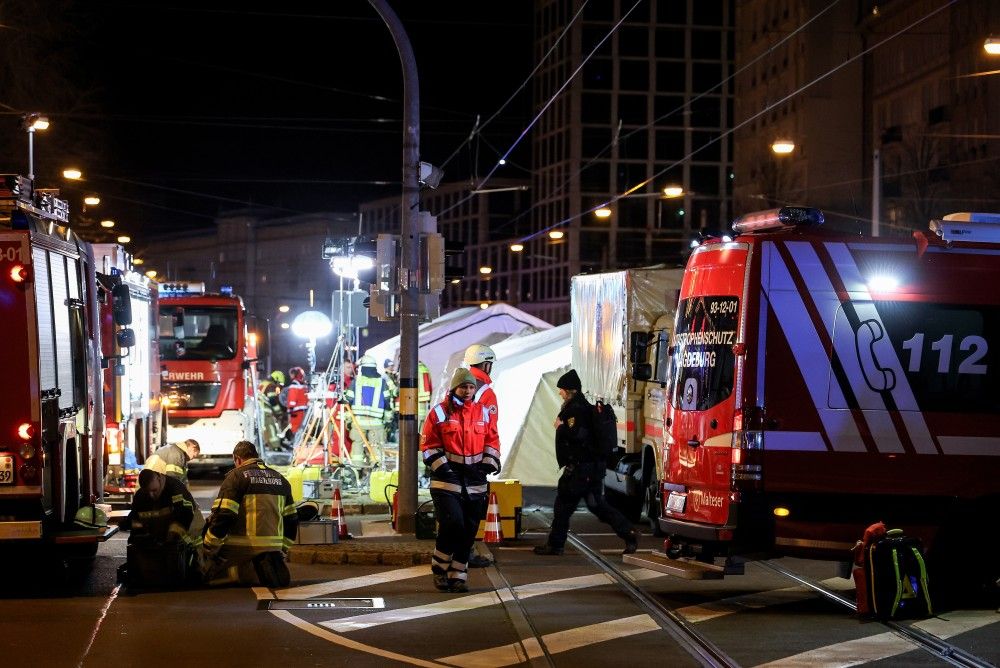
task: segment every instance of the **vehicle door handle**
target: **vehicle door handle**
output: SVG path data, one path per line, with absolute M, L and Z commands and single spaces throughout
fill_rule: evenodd
M 692 448 L 697 447 L 701 444 L 700 443 L 697 439 L 693 438 L 687 441 L 687 445 Z

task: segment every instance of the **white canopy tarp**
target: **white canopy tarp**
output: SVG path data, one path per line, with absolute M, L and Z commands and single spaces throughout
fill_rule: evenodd
M 457 352 L 463 352 L 470 344 L 485 343 L 492 347 L 495 342 L 528 328 L 534 331 L 550 329 L 552 325 L 510 305 L 499 303 L 485 308 L 471 307 L 455 310 L 419 327 L 418 335 L 418 359 L 429 368 L 435 391 L 440 387 L 442 374 L 452 355 Z M 399 337 L 398 335 L 364 351 L 369 355 L 373 356 L 381 369 L 383 359 L 391 359 L 399 363 Z

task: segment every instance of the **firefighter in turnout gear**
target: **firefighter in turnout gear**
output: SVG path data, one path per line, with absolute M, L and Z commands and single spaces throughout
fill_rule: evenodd
M 275 370 L 266 378 L 260 381 L 258 394 L 259 406 L 263 417 L 264 427 L 264 440 L 269 449 L 276 450 L 281 449 L 282 443 L 282 436 L 286 429 L 287 413 L 280 401 L 281 392 L 285 384 L 285 374 L 279 370 Z
M 290 383 L 279 393 L 279 402 L 288 412 L 288 427 L 293 435 L 297 432 L 305 417 L 308 407 L 308 386 L 306 382 L 305 372 L 302 367 L 292 367 L 289 371 Z
M 486 514 L 488 485 L 485 477 L 500 470 L 500 455 L 496 421 L 488 408 L 474 401 L 475 379 L 469 370 L 457 368 L 452 379 L 448 396 L 431 410 L 423 426 L 420 447 L 424 462 L 432 470 L 431 493 L 439 528 L 432 560 L 432 573 L 435 587 L 442 591 L 467 592 L 467 564 L 479 524 Z
M 362 433 L 372 448 L 380 451 L 386 440 L 386 429 L 390 425 L 393 414 L 393 403 L 389 385 L 378 369 L 374 358 L 366 354 L 358 361 L 358 372 L 351 385 L 344 394 L 344 399 L 350 406 L 353 416 L 351 421 L 350 436 L 352 444 L 351 459 L 357 467 L 365 464 L 365 454 Z
M 187 487 L 188 481 L 188 462 L 200 455 L 200 444 L 194 439 L 189 439 L 181 443 L 173 443 L 162 446 L 155 451 L 146 462 L 147 469 L 154 461 L 154 457 L 163 461 L 165 466 L 165 474 L 178 480 Z
M 266 587 L 288 587 L 290 577 L 285 561 L 285 555 L 295 540 L 298 520 L 289 482 L 279 473 L 263 463 L 255 446 L 247 441 L 239 441 L 233 451 L 235 468 L 229 471 L 221 486 L 205 528 L 203 551 L 205 581 L 211 585 L 237 582 L 251 584 L 255 578 Z

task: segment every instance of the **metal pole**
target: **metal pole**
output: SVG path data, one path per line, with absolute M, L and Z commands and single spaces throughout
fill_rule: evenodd
M 409 39 L 399 19 L 386 0 L 368 0 L 389 28 L 399 53 L 402 68 L 404 95 L 403 123 L 401 235 L 401 253 L 399 270 L 401 299 L 400 319 L 399 416 L 399 458 L 398 517 L 396 527 L 398 533 L 415 533 L 415 516 L 417 505 L 418 428 L 417 421 L 417 355 L 419 314 L 418 275 L 420 271 L 419 260 L 418 216 L 419 200 L 419 85 L 415 59 Z
M 880 151 L 877 147 L 873 152 L 872 192 L 872 210 L 871 233 L 873 237 L 879 237 L 880 217 L 881 185 Z
M 33 183 L 34 176 L 33 161 L 33 145 L 34 127 L 29 126 L 27 130 L 28 136 L 28 156 L 29 160 L 28 169 L 28 180 Z

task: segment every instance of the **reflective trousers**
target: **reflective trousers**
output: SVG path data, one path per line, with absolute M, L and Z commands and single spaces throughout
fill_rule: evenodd
M 432 557 L 432 571 L 446 574 L 451 579 L 467 580 L 467 565 L 471 551 L 480 523 L 486 515 L 487 505 L 486 497 L 470 498 L 466 495 L 432 489 L 431 494 L 434 506 L 438 529 L 434 553 Z

